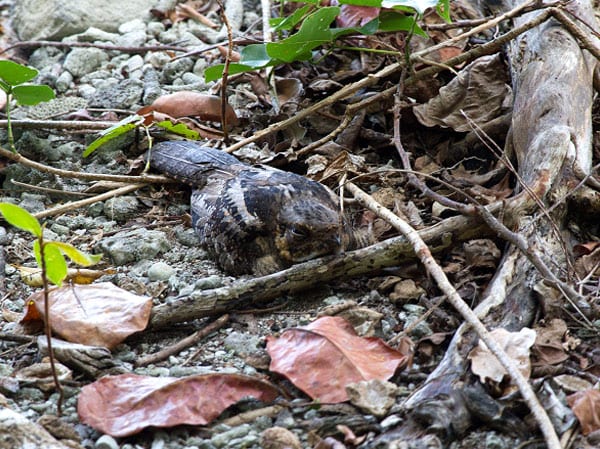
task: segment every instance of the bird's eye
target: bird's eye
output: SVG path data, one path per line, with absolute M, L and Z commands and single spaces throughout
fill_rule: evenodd
M 290 230 L 293 236 L 297 238 L 302 238 L 307 237 L 307 233 L 306 230 L 294 227 L 293 226 Z

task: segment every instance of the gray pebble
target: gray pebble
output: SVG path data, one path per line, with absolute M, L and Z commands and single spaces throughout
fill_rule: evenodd
M 75 77 L 79 77 L 92 72 L 100 67 L 103 63 L 107 62 L 109 58 L 105 52 L 96 48 L 74 48 L 67 56 L 62 67 L 67 70 Z
M 96 442 L 94 446 L 95 449 L 119 449 L 119 445 L 115 439 L 111 436 L 107 435 L 102 435 Z
M 98 248 L 111 258 L 116 265 L 124 265 L 131 262 L 154 258 L 158 254 L 171 250 L 171 246 L 164 232 L 153 230 L 147 230 L 142 228 L 131 231 L 123 231 L 104 239 L 98 244 Z
M 157 262 L 152 265 L 148 270 L 147 275 L 150 281 L 166 281 L 175 273 L 175 269 L 166 263 L 164 262 Z
M 251 428 L 248 424 L 245 424 L 235 427 L 234 427 L 227 431 L 213 435 L 211 439 L 211 443 L 218 448 L 227 446 L 230 441 L 234 439 L 245 437 L 249 433 Z
M 124 221 L 135 216 L 137 213 L 139 206 L 139 202 L 135 196 L 121 196 L 119 197 L 111 198 L 104 203 L 104 211 L 105 215 L 114 220 L 119 221 Z

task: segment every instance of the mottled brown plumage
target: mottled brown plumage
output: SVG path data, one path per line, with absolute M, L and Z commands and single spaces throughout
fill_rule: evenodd
M 245 164 L 229 154 L 190 142 L 170 141 L 156 144 L 151 151 L 151 166 L 167 175 L 193 186 L 191 201 L 192 223 L 201 240 L 202 245 L 224 270 L 233 274 L 250 274 L 265 275 L 288 267 L 293 264 L 324 255 L 338 253 L 355 245 L 355 240 L 344 217 L 340 212 L 337 196 L 324 185 L 301 176 L 267 166 Z

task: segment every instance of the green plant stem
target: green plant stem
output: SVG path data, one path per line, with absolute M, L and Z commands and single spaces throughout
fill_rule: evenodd
M 11 123 L 10 112 L 10 105 L 12 97 L 10 92 L 7 92 L 6 115 L 7 127 L 8 141 L 10 150 L 14 153 L 16 153 L 16 150 L 14 142 L 14 137 Z
M 47 343 L 52 376 L 58 394 L 57 407 L 57 415 L 62 416 L 62 405 L 64 397 L 64 392 L 57 375 L 54 354 L 52 344 L 52 333 L 50 324 L 49 287 L 48 279 L 46 275 L 47 271 L 45 255 L 45 245 L 42 233 L 38 238 L 40 249 L 41 269 L 44 297 L 44 306 L 45 324 L 44 326 Z

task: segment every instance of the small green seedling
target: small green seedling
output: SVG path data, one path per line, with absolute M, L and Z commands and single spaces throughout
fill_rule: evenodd
M 55 98 L 55 94 L 49 86 L 33 84 L 27 84 L 40 73 L 35 69 L 21 65 L 9 60 L 0 60 L 0 87 L 7 95 L 6 107 L 7 125 L 9 145 L 11 151 L 16 152 L 14 144 L 14 140 L 11 123 L 10 110 L 10 104 L 13 97 L 19 105 L 34 105 Z
M 65 256 L 80 266 L 89 266 L 97 263 L 102 255 L 90 255 L 79 250 L 70 244 L 56 241 L 45 240 L 43 236 L 43 227 L 36 218 L 23 208 L 10 203 L 0 203 L 0 213 L 9 224 L 32 234 L 35 238 L 33 249 L 36 261 L 41 270 L 44 293 L 44 303 L 45 331 L 53 378 L 59 397 L 57 404 L 58 413 L 60 416 L 63 397 L 63 391 L 56 373 L 52 343 L 49 309 L 49 281 L 59 287 L 67 276 L 68 271 Z

